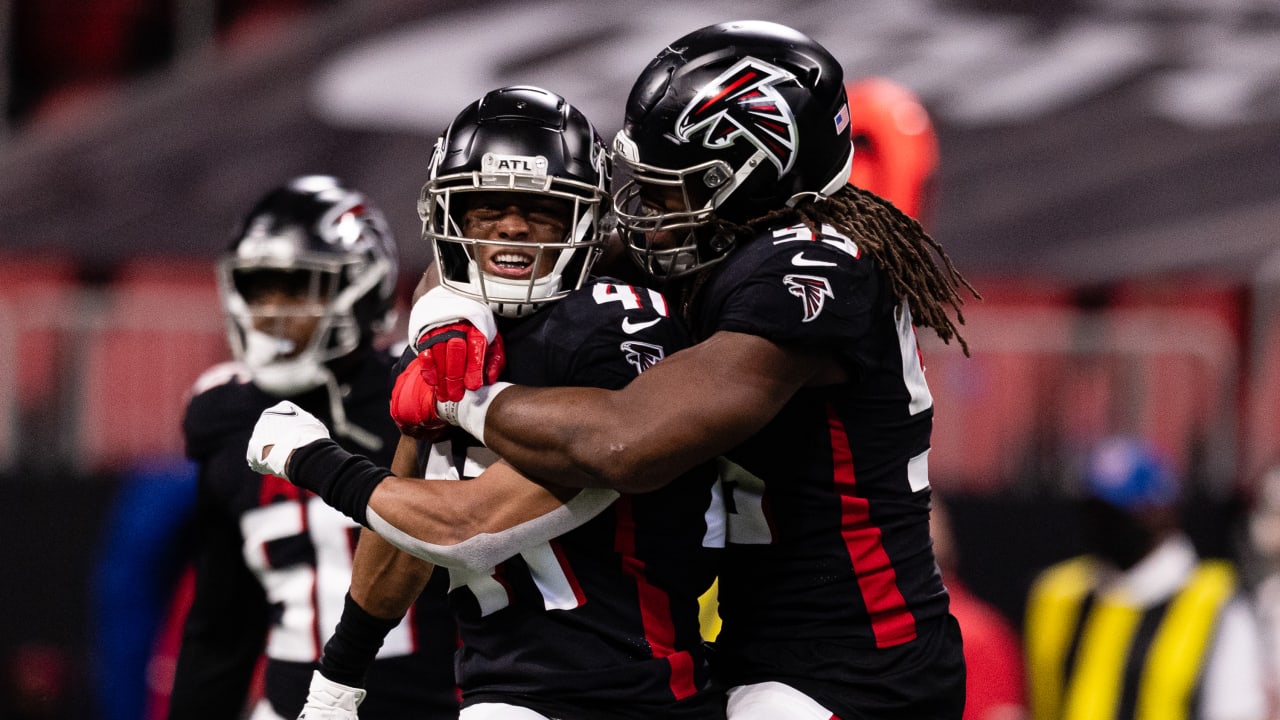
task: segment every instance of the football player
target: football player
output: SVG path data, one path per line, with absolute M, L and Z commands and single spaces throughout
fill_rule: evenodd
M 524 473 L 568 485 L 640 492 L 663 488 L 685 469 L 718 455 L 730 513 L 729 538 L 721 573 L 715 674 L 728 689 L 731 718 L 961 718 L 965 677 L 961 640 L 930 546 L 928 458 L 933 408 L 916 339 L 917 324 L 959 343 L 961 290 L 974 291 L 916 221 L 871 193 L 846 183 L 851 166 L 850 116 L 840 66 L 826 49 L 802 33 L 778 24 L 748 21 L 708 25 L 669 44 L 640 74 L 628 99 L 624 124 L 614 142 L 614 159 L 630 176 L 613 193 L 622 236 L 634 260 L 663 286 L 699 343 L 668 358 L 620 390 L 532 387 L 499 382 L 479 390 L 440 382 L 441 376 L 477 377 L 456 365 L 421 373 L 425 391 L 413 416 L 459 424 Z M 482 352 L 454 358 L 464 366 Z
M 417 480 L 395 475 L 328 442 L 324 428 L 286 404 L 264 412 L 247 450 L 250 465 L 309 487 L 405 551 L 446 566 L 461 642 L 457 663 L 463 718 L 723 718 L 723 696 L 703 691 L 709 679 L 698 623 L 698 598 L 710 585 L 723 535 L 724 512 L 713 465 L 692 465 L 681 481 L 649 494 L 620 497 L 615 491 L 575 491 L 528 482 L 469 434 L 441 423 L 404 422 L 402 427 L 433 442 L 404 441 L 398 458 L 423 454 Z M 392 400 L 393 411 L 407 397 L 416 408 L 422 368 L 437 349 L 467 351 L 467 339 L 457 323 L 438 324 L 457 308 L 479 307 L 471 325 L 492 340 L 500 329 L 509 360 L 502 378 L 530 385 L 581 385 L 617 389 L 689 342 L 661 294 L 604 278 L 587 279 L 604 232 L 608 171 L 605 146 L 587 119 L 558 95 L 530 86 L 496 89 L 461 111 L 438 142 L 419 204 L 426 238 L 434 245 L 442 285 L 409 321 L 421 357 L 410 350 Z M 352 665 L 345 656 L 372 640 L 341 625 L 329 649 L 343 656 L 327 660 L 313 681 L 307 717 L 353 717 L 362 691 L 326 668 Z M 394 604 L 376 581 L 364 593 L 385 607 Z
M 186 621 L 176 669 L 169 718 L 240 718 L 259 657 L 265 652 L 265 695 L 252 710 L 254 719 L 297 718 L 325 639 L 344 610 L 359 526 L 312 495 L 276 477 L 252 473 L 243 462 L 244 448 L 261 411 L 286 398 L 322 419 L 343 446 L 389 462 L 401 434 L 386 414 L 385 400 L 396 353 L 374 349 L 374 338 L 391 320 L 397 276 L 397 249 L 381 213 L 368 199 L 329 176 L 302 176 L 267 193 L 247 215 L 243 228 L 216 267 L 234 361 L 210 369 L 197 381 L 184 420 L 186 451 L 198 465 L 196 593 Z M 452 664 L 456 633 L 441 585 L 423 594 L 410 618 L 387 629 L 386 641 L 367 678 L 378 696 L 365 707 L 365 718 L 453 718 L 458 712 Z M 367 532 L 360 548 L 379 540 Z

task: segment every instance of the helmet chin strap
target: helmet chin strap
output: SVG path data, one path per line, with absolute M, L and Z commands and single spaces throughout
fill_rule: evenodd
M 354 442 L 371 451 L 378 451 L 384 446 L 381 438 L 375 434 L 350 422 L 346 415 L 341 399 L 341 392 L 336 379 L 332 372 L 325 368 L 326 380 L 325 384 L 328 396 L 331 415 L 333 419 L 333 431 L 337 434 L 349 438 Z
M 710 202 L 710 208 L 717 208 L 746 181 L 747 177 L 758 168 L 768 155 L 762 150 L 758 150 L 747 159 L 734 173 L 728 182 L 723 183 L 714 194 Z

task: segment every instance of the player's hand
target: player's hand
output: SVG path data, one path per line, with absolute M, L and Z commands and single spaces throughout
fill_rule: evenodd
M 441 436 L 450 426 L 438 416 L 435 388 L 424 380 L 424 368 L 430 361 L 424 356 L 420 355 L 412 361 L 397 378 L 391 395 L 390 414 L 404 435 L 433 442 Z
M 424 382 L 435 389 L 439 400 L 459 401 L 466 390 L 475 390 L 486 384 L 491 384 L 497 380 L 505 364 L 505 352 L 501 336 L 495 334 L 491 340 L 469 322 L 461 321 L 428 330 L 418 338 L 415 347 L 419 351 L 418 360 L 424 360 L 419 369 Z
M 258 473 L 275 475 L 287 480 L 287 465 L 293 451 L 318 440 L 331 438 L 328 429 L 316 417 L 289 401 L 283 401 L 263 411 L 253 430 L 246 453 L 246 459 L 250 468 Z
M 347 686 L 328 679 L 316 669 L 313 673 L 306 702 L 297 720 L 358 720 L 357 708 L 365 698 L 366 690 Z
M 475 390 L 486 384 L 496 382 L 505 364 L 505 350 L 490 308 L 483 303 L 457 294 L 438 286 L 424 294 L 415 304 L 411 313 L 409 341 L 424 361 L 419 370 L 425 383 L 433 388 L 437 399 L 443 401 L 460 401 L 465 390 Z

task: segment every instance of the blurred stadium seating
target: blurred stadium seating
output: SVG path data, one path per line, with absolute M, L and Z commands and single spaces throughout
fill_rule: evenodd
M 930 337 L 921 338 L 927 375 L 935 400 L 935 426 L 930 463 L 935 482 L 945 483 L 949 491 L 981 494 L 1006 491 L 1071 495 L 1072 459 L 1098 438 L 1111 433 L 1139 433 L 1150 437 L 1177 458 L 1186 477 L 1211 495 L 1222 496 L 1232 491 L 1240 418 L 1232 403 L 1222 401 L 1239 393 L 1239 356 L 1243 320 L 1236 288 L 1179 286 L 1183 303 L 1166 303 L 1167 294 L 1147 295 L 1133 288 L 1121 288 L 1100 300 L 1051 282 L 989 278 L 975 282 L 985 299 L 966 305 L 963 332 L 972 349 L 972 358 L 964 358 L 956 344 L 945 346 Z
M 33 255 L 0 253 L 0 341 L 4 348 L 0 362 L 0 470 L 8 470 L 19 464 L 19 457 L 30 451 L 23 444 L 45 440 L 48 433 L 36 432 L 37 428 L 50 428 L 58 422 L 57 414 L 65 396 L 61 381 L 62 364 L 69 355 L 70 327 L 77 316 L 77 289 L 76 264 L 71 257 L 56 255 Z
M 212 263 L 148 259 L 129 262 L 101 293 L 90 326 L 82 329 L 82 351 L 77 353 L 75 374 L 83 382 L 75 424 L 78 441 L 78 467 L 92 472 L 124 469 L 148 457 L 182 452 L 181 420 L 190 387 L 203 370 L 229 357 Z

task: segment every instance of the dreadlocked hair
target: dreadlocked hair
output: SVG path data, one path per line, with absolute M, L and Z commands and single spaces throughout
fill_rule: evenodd
M 823 224 L 831 225 L 854 240 L 886 273 L 894 296 L 906 299 L 915 324 L 929 327 L 947 344 L 954 337 L 967 357 L 970 351 L 958 328 L 965 321 L 960 307 L 965 303 L 958 288 L 963 287 L 977 299 L 982 297 L 959 272 L 940 244 L 925 231 L 918 222 L 875 194 L 847 183 L 842 189 L 826 199 L 816 198 L 802 201 L 794 207 L 778 209 L 745 224 L 751 230 L 780 221 L 793 224 L 798 221 L 818 235 Z M 948 307 L 955 311 L 955 321 L 949 316 Z M 941 261 L 941 265 L 934 260 L 935 253 Z

